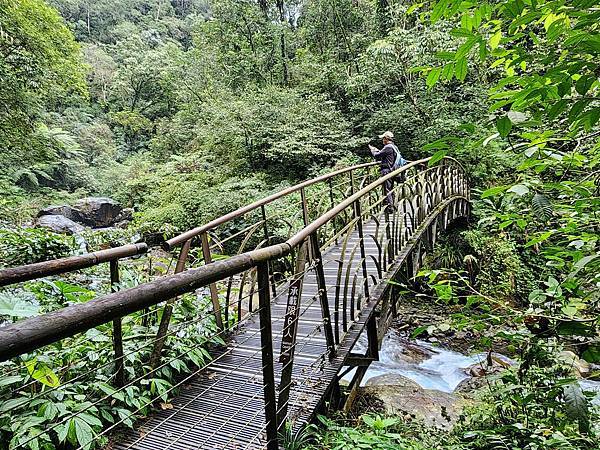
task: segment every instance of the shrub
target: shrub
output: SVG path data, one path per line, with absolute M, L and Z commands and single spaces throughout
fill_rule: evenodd
M 22 229 L 0 229 L 0 267 L 7 267 L 28 264 L 63 257 L 71 254 L 74 248 L 74 241 L 72 237 L 53 233 L 46 230 L 30 228 Z

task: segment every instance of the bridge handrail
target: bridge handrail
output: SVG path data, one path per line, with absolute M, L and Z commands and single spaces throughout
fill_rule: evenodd
M 428 162 L 432 157 L 428 157 L 410 163 L 380 178 L 361 189 L 315 220 L 285 242 L 253 250 L 205 265 L 198 268 L 190 269 L 124 290 L 118 291 L 87 302 L 70 306 L 38 316 L 26 319 L 0 328 L 0 362 L 34 350 L 124 316 L 216 282 L 245 271 L 262 263 L 287 255 L 322 226 L 360 198 L 406 170 Z M 457 163 L 454 159 L 445 157 L 443 161 L 450 161 Z
M 183 243 L 205 232 L 209 231 L 222 224 L 239 217 L 262 206 L 264 206 L 278 199 L 320 182 L 325 181 L 339 175 L 359 169 L 375 166 L 378 162 L 369 162 L 340 169 L 303 182 L 290 187 L 242 207 L 200 226 L 187 231 L 164 242 L 162 247 L 166 250 L 171 250 L 178 245 Z
M 0 287 L 7 286 L 13 284 L 32 280 L 48 276 L 61 274 L 101 264 L 105 262 L 109 262 L 145 253 L 147 252 L 148 248 L 147 244 L 143 243 L 129 244 L 121 246 L 89 253 L 25 265 L 2 269 L 0 271 Z

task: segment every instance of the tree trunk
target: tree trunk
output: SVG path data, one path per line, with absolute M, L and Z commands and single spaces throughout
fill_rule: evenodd
M 379 29 L 380 32 L 383 36 L 387 36 L 389 29 L 391 25 L 391 18 L 389 8 L 390 8 L 388 0 L 377 0 L 377 7 L 376 11 Z
M 268 5 L 267 0 L 259 0 L 258 2 L 261 10 L 266 18 L 267 18 L 268 14 Z
M 157 12 L 156 17 L 156 19 L 154 20 L 158 21 L 160 17 L 160 14 L 162 6 L 162 0 L 159 0 Z
M 88 36 L 91 36 L 90 17 L 90 7 L 88 2 L 87 7 L 87 28 Z
M 288 86 L 289 82 L 289 76 L 287 62 L 287 57 L 285 35 L 285 29 L 286 23 L 284 13 L 284 0 L 277 0 L 277 7 L 279 12 L 279 16 L 281 27 L 281 34 L 280 38 L 281 52 L 282 65 L 283 73 L 283 84 Z

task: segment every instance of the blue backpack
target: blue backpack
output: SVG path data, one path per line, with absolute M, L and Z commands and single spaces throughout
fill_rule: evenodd
M 396 158 L 393 165 L 391 169 L 393 171 L 405 165 L 407 162 L 402 156 L 399 150 L 395 144 L 393 144 L 393 147 L 396 154 Z

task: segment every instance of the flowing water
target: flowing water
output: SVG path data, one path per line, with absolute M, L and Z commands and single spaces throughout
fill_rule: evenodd
M 485 361 L 487 354 L 483 353 L 467 356 L 457 352 L 434 346 L 430 343 L 419 340 L 410 340 L 402 336 L 392 328 L 384 338 L 379 355 L 379 360 L 371 363 L 360 385 L 365 385 L 369 379 L 384 375 L 400 375 L 415 382 L 425 389 L 433 389 L 449 393 L 454 391 L 461 382 L 470 377 L 467 369 L 473 365 Z M 580 380 L 581 389 L 597 392 L 596 398 L 592 402 L 600 405 L 600 382 L 589 380 Z M 362 335 L 352 351 L 364 354 L 367 345 L 366 336 Z M 495 357 L 509 363 L 513 363 L 510 359 L 498 354 L 494 354 Z M 343 379 L 349 382 L 354 374 L 354 370 L 345 375 Z
M 426 389 L 434 389 L 446 392 L 453 392 L 460 382 L 469 377 L 466 369 L 474 364 L 485 361 L 486 353 L 467 356 L 460 353 L 434 346 L 427 342 L 419 340 L 409 340 L 400 336 L 393 328 L 385 335 L 379 355 L 379 360 L 371 364 L 361 384 L 365 385 L 368 380 L 374 377 L 389 374 L 401 375 L 414 381 Z M 366 347 L 366 338 L 362 335 L 355 347 L 354 352 L 364 352 Z M 349 381 L 353 375 L 353 370 L 343 378 Z

